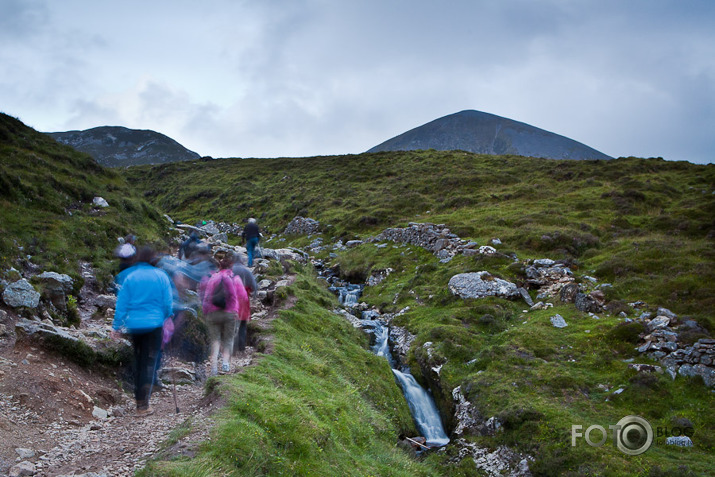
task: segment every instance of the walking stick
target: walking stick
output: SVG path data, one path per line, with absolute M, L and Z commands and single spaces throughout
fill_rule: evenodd
M 172 389 L 174 402 L 175 406 L 175 410 L 176 414 L 180 414 L 180 408 L 179 410 L 176 388 L 176 379 L 175 375 L 176 369 L 174 368 L 171 373 L 172 379 Z M 173 339 L 173 335 L 170 344 L 171 354 L 173 355 L 174 348 Z
M 175 406 L 175 410 L 176 414 L 180 414 L 180 410 L 178 404 L 176 388 L 175 377 L 175 372 L 172 372 L 172 383 L 173 397 Z

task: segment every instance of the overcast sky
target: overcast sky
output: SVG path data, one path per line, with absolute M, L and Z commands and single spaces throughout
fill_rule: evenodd
M 118 2 L 91 0 L 0 0 L 0 110 L 43 132 L 64 131 L 108 125 L 153 130 L 168 135 L 196 153 L 218 157 L 290 157 L 360 153 L 396 135 L 440 117 L 467 109 L 474 109 L 513 119 L 574 139 L 612 156 L 660 157 L 702 163 L 715 162 L 715 0 L 251 0 L 125 0 Z

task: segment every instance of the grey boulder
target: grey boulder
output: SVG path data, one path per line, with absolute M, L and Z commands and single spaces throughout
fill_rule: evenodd
M 12 307 L 20 307 L 35 308 L 38 306 L 40 298 L 40 293 L 36 291 L 32 285 L 26 279 L 21 279 L 7 286 L 3 293 L 3 299 L 6 304 Z
M 483 298 L 489 296 L 496 296 L 510 298 L 520 296 L 517 286 L 513 283 L 494 277 L 486 271 L 457 274 L 451 278 L 448 285 L 451 292 L 455 295 L 457 295 L 464 299 L 473 298 Z

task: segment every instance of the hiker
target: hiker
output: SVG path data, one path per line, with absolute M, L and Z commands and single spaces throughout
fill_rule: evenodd
M 125 237 L 119 239 L 120 245 L 115 250 L 114 255 L 120 259 L 119 270 L 121 272 L 135 264 L 136 254 L 137 250 L 135 244 L 136 236 L 130 234 Z
M 257 294 L 257 290 L 258 286 L 255 277 L 249 268 L 243 265 L 243 258 L 238 254 L 232 251 L 229 255 L 233 262 L 232 270 L 234 275 L 240 277 L 249 297 L 255 298 Z M 247 325 L 250 320 L 250 298 L 249 301 L 249 313 L 246 319 L 240 319 L 238 331 L 235 338 L 235 349 L 242 353 L 245 349 L 247 342 Z
M 191 258 L 192 253 L 196 250 L 200 242 L 199 233 L 195 230 L 190 233 L 189 239 L 188 237 L 181 245 L 179 249 L 179 253 L 178 257 L 183 260 L 187 260 Z
M 239 254 L 232 252 L 231 254 L 234 264 L 232 268 L 233 274 L 240 277 L 245 288 L 249 296 L 255 298 L 257 294 L 257 290 L 258 286 L 255 277 L 250 269 L 245 266 L 243 259 Z
M 142 247 L 137 254 L 137 264 L 129 270 L 123 278 L 118 295 L 111 335 L 112 339 L 118 339 L 121 332 L 129 335 L 134 351 L 134 391 L 138 416 L 146 416 L 152 414 L 153 410 L 149 404 L 156 370 L 159 362 L 162 342 L 164 321 L 171 316 L 173 303 L 172 289 L 169 277 L 165 272 L 151 265 L 155 254 L 151 247 Z
M 253 261 L 255 249 L 258 245 L 261 235 L 255 218 L 249 218 L 247 224 L 244 228 L 242 232 L 242 238 L 245 239 L 248 257 L 248 266 L 253 268 Z
M 218 374 L 218 359 L 219 351 L 222 351 L 222 372 L 230 372 L 230 359 L 233 349 L 233 342 L 237 320 L 247 320 L 250 316 L 250 305 L 246 291 L 240 278 L 232 274 L 233 258 L 229 255 L 225 255 L 219 263 L 220 270 L 201 282 L 199 292 L 202 299 L 202 307 L 208 330 L 211 343 L 210 355 L 211 375 L 214 376 Z

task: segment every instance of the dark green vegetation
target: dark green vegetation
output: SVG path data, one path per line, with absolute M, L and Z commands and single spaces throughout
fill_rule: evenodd
M 192 459 L 161 457 L 148 465 L 142 475 L 187 476 L 242 475 L 311 475 L 322 476 L 345 475 L 402 475 L 407 476 L 436 475 L 435 468 L 414 461 L 394 444 L 399 433 L 415 434 L 409 411 L 386 361 L 365 351 L 366 337 L 342 318 L 325 309 L 324 305 L 334 303 L 334 297 L 316 279 L 307 267 L 296 266 L 297 279 L 287 292 L 298 300 L 290 310 L 282 311 L 273 326 L 275 348 L 271 354 L 261 357 L 258 365 L 221 381 L 219 390 L 227 400 L 227 405 L 219 417 L 211 438 Z M 209 385 L 218 384 L 215 377 Z
M 711 471 L 715 417 L 711 392 L 697 379 L 643 376 L 628 368 L 624 360 L 637 357 L 635 348 L 642 325 L 623 326 L 618 311 L 637 316 L 627 303 L 643 299 L 652 311 L 659 305 L 694 319 L 711 331 L 714 300 L 715 167 L 632 158 L 609 161 L 558 161 L 449 152 L 424 151 L 297 159 L 229 160 L 134 168 L 125 173 L 156 206 L 187 222 L 208 218 L 232 222 L 255 216 L 268 231 L 278 234 L 296 214 L 320 220 L 324 240 L 362 238 L 411 221 L 445 223 L 459 236 L 485 245 L 494 237 L 502 239 L 501 257 L 458 257 L 444 265 L 422 248 L 396 245 L 381 249 L 369 244 L 344 252 L 334 261 L 343 276 L 359 282 L 373 271 L 390 267 L 396 270 L 381 285 L 367 289 L 363 299 L 387 312 L 411 307 L 393 322 L 418 336 L 408 359 L 414 375 L 432 388 L 448 428 L 454 425 L 451 390 L 460 384 L 466 397 L 487 417 L 498 416 L 506 428 L 495 436 L 468 438 L 492 449 L 503 443 L 537 458 L 530 466 L 535 475 L 701 475 Z M 578 276 L 591 275 L 614 286 L 605 290 L 613 312 L 596 320 L 566 304 L 549 310 L 524 313 L 524 303 L 498 299 L 460 300 L 449 293 L 446 284 L 455 273 L 484 270 L 519 283 L 525 281 L 523 266 L 506 256 L 515 252 L 519 258 L 566 259 Z M 571 447 L 571 425 L 612 425 L 628 414 L 645 416 L 656 430 L 688 418 L 695 428 L 695 449 L 665 447 L 662 436 L 647 453 L 636 457 L 625 456 L 610 441 L 601 448 L 591 448 L 582 440 Z M 444 455 L 430 455 L 425 462 L 446 475 L 475 475 L 476 471 L 469 458 L 456 465 L 447 462 L 457 450 L 450 446 Z M 560 330 L 551 326 L 548 317 L 559 312 L 570 326 Z M 305 247 L 313 239 L 295 236 L 288 243 Z M 432 359 L 422 345 L 432 341 Z M 281 246 L 287 243 L 269 241 L 267 246 Z M 443 364 L 439 377 L 431 369 Z
M 82 282 L 79 270 L 79 260 L 93 263 L 102 282 L 107 283 L 115 271 L 112 253 L 117 244 L 117 237 L 132 233 L 138 235 L 143 243 L 161 240 L 165 234 L 167 224 L 155 208 L 130 189 L 125 179 L 114 171 L 101 167 L 89 156 L 57 143 L 52 139 L 27 127 L 14 118 L 0 113 L 0 267 L 5 271 L 11 266 L 21 269 L 26 265 L 27 255 L 31 256 L 30 261 L 46 270 L 69 274 L 74 278 L 78 291 Z M 102 209 L 91 205 L 95 195 L 107 199 L 110 207 Z

